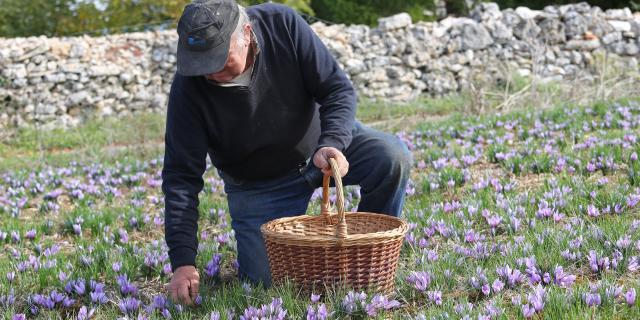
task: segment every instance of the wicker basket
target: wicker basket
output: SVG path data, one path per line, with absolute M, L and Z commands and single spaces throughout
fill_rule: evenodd
M 339 213 L 331 215 L 329 201 L 329 176 L 325 175 L 323 182 L 322 214 L 315 216 L 300 216 L 277 219 L 261 225 L 261 230 L 266 244 L 273 283 L 289 279 L 306 290 L 322 290 L 328 286 L 337 284 L 358 290 L 374 290 L 388 293 L 393 291 L 395 273 L 403 240 L 408 228 L 405 221 L 389 215 L 361 212 L 350 212 L 345 214 L 342 182 L 334 159 L 330 159 L 337 195 L 336 207 Z

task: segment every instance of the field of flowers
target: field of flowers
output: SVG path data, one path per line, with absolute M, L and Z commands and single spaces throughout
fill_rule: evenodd
M 623 102 L 472 117 L 456 116 L 437 122 L 426 122 L 397 133 L 413 150 L 415 161 L 403 216 L 411 225 L 401 255 L 395 295 L 384 296 L 371 292 L 338 291 L 315 295 L 300 293 L 288 284 L 265 289 L 237 281 L 234 242 L 221 181 L 212 169 L 206 172 L 204 189 L 201 193 L 198 266 L 201 276 L 201 291 L 194 307 L 179 306 L 168 300 L 163 287 L 171 275 L 163 231 L 163 202 L 161 188 L 162 155 L 147 161 L 124 158 L 112 163 L 71 162 L 63 166 L 43 166 L 0 172 L 0 318 L 12 319 L 369 319 L 640 319 L 640 222 L 640 102 Z M 347 208 L 355 210 L 360 190 L 351 186 L 346 190 Z M 308 213 L 319 213 L 319 193 L 315 193 Z

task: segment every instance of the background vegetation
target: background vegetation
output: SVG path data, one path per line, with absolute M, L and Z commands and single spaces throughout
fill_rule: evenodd
M 183 8 L 191 0 L 14 0 L 0 0 L 0 37 L 20 37 L 38 35 L 61 36 L 87 34 L 94 35 L 167 28 L 173 28 Z M 404 11 L 410 13 L 415 20 L 433 20 L 434 16 L 424 16 L 424 10 L 434 11 L 434 0 L 277 0 L 272 2 L 283 3 L 294 8 L 308 16 L 309 20 L 318 19 L 341 23 L 353 23 L 375 25 L 379 17 Z M 549 0 L 495 0 L 501 8 L 523 6 L 541 10 L 545 5 L 578 2 L 570 0 L 553 1 Z M 481 0 L 446 0 L 447 13 L 457 15 L 466 14 L 470 7 Z M 599 6 L 604 9 L 613 8 L 630 7 L 638 10 L 638 2 L 624 0 L 589 0 L 590 4 Z M 266 0 L 239 0 L 244 6 L 266 2 Z

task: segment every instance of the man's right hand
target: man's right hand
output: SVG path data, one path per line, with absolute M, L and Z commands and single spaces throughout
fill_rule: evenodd
M 199 274 L 195 267 L 191 265 L 186 265 L 177 268 L 174 272 L 170 282 L 167 288 L 169 296 L 175 304 L 193 305 L 195 299 L 199 293 Z

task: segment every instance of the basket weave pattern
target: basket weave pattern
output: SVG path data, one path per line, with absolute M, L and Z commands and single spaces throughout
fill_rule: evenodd
M 323 199 L 321 216 L 300 216 L 277 219 L 264 224 L 261 229 L 265 241 L 271 269 L 272 281 L 276 283 L 288 278 L 305 289 L 320 288 L 324 286 L 339 283 L 358 290 L 371 289 L 388 293 L 393 290 L 395 273 L 403 240 L 408 228 L 406 223 L 398 218 L 382 214 L 359 212 L 345 213 L 342 183 L 335 159 L 330 159 L 337 195 L 336 205 L 338 213 L 330 213 L 329 196 L 329 175 L 323 178 Z

